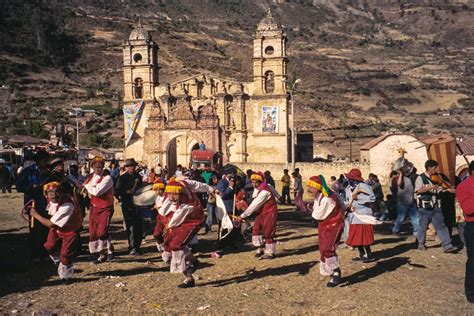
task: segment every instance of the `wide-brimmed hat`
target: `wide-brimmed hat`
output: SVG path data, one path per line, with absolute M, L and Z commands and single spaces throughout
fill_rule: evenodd
M 36 162 L 38 162 L 42 160 L 49 160 L 50 158 L 50 157 L 49 153 L 44 150 L 39 150 L 34 154 L 33 159 Z
M 131 159 L 126 159 L 125 162 L 125 167 L 133 166 L 137 166 L 138 164 L 135 160 L 134 158 L 129 158 Z
M 64 163 L 64 160 L 61 158 L 55 158 L 51 160 L 50 163 L 51 166 L 54 167 L 56 166 Z
M 355 168 L 352 169 L 348 172 L 350 173 L 345 173 L 345 175 L 348 179 L 362 182 L 365 180 L 362 177 L 361 171 L 359 169 Z

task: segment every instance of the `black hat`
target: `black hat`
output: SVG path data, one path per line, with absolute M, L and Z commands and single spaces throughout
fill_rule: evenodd
M 64 163 L 64 160 L 61 158 L 55 158 L 53 159 L 52 159 L 50 163 L 52 167 L 55 167 L 56 166 Z
M 39 150 L 41 151 L 36 152 L 33 157 L 33 160 L 37 162 L 43 160 L 49 160 L 50 158 L 50 157 L 49 153 L 43 150 Z
M 135 158 L 130 158 L 132 159 L 126 159 L 125 162 L 125 167 L 133 166 L 137 166 L 139 164 L 133 159 Z
M 225 175 L 232 174 L 230 175 L 235 175 L 237 171 L 236 167 L 233 165 L 229 165 L 231 164 L 224 166 L 223 172 Z

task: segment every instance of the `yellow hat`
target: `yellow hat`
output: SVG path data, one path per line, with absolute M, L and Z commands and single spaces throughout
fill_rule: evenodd
M 264 177 L 263 173 L 259 172 L 257 173 L 253 173 L 250 178 L 251 181 L 255 181 L 264 182 Z
M 59 185 L 59 182 L 54 181 L 46 183 L 43 187 L 44 193 L 46 195 L 48 191 L 56 191 Z
M 165 191 L 166 193 L 170 193 L 179 194 L 183 191 L 183 187 L 181 183 L 174 180 L 170 180 L 166 186 Z
M 165 187 L 165 183 L 164 185 L 163 181 L 159 178 L 155 180 L 153 184 L 152 189 L 156 191 L 157 190 L 166 188 Z
M 105 163 L 105 159 L 103 157 L 99 156 L 96 156 L 91 160 L 90 165 L 92 166 L 97 163 L 101 163 L 103 164 Z

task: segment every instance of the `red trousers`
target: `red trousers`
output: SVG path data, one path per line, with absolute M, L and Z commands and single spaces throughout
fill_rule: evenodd
M 252 235 L 255 236 L 259 236 L 263 235 L 264 241 L 265 239 L 265 244 L 271 244 L 274 242 L 274 238 L 276 233 L 277 217 L 277 212 L 262 212 L 257 215 L 254 222 L 253 226 Z
M 48 236 L 44 246 L 48 253 L 53 254 L 59 250 L 60 256 L 60 261 L 63 265 L 67 265 L 71 264 L 74 256 L 76 244 L 78 238 L 78 234 L 74 232 L 67 233 L 63 233 L 59 232 L 53 228 L 50 228 Z
M 325 258 L 330 258 L 336 256 L 336 250 L 339 242 L 341 238 L 342 233 L 344 229 L 344 221 L 343 214 L 344 213 L 340 212 L 335 215 L 318 222 L 318 234 L 319 250 L 322 262 L 325 262 Z
M 197 234 L 200 229 L 202 225 L 203 221 L 192 221 L 190 222 L 186 222 L 177 227 L 172 228 L 167 230 L 164 237 L 164 243 L 165 247 L 169 248 L 169 251 L 177 251 L 182 250 L 191 239 Z
M 156 217 L 156 224 L 154 229 L 153 236 L 154 236 L 156 241 L 160 244 L 163 244 L 164 242 L 164 238 L 165 228 L 168 222 L 168 218 L 159 214 Z
M 98 240 L 106 240 L 108 237 L 108 233 L 110 222 L 114 212 L 113 206 L 108 207 L 104 208 L 96 208 L 91 205 L 89 221 L 89 225 L 90 241 L 92 242 Z

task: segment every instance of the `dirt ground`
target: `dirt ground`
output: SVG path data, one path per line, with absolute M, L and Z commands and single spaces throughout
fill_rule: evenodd
M 18 194 L 0 195 L 0 247 L 1 251 L 0 298 L 0 313 L 44 315 L 57 314 L 132 314 L 185 313 L 222 314 L 226 313 L 263 314 L 279 313 L 284 314 L 353 314 L 474 314 L 474 307 L 466 302 L 463 287 L 466 255 L 464 250 L 457 254 L 444 254 L 438 242 L 433 237 L 428 243 L 429 251 L 423 252 L 414 249 L 414 238 L 408 233 L 402 237 L 391 235 L 389 225 L 376 226 L 376 243 L 373 248 L 377 262 L 366 264 L 350 262 L 357 255 L 355 250 L 339 249 L 344 281 L 338 288 L 326 289 L 327 278 L 320 276 L 318 264 L 319 258 L 316 229 L 308 215 L 295 213 L 292 209 L 281 207 L 277 232 L 277 258 L 273 260 L 255 260 L 250 244 L 228 253 L 219 259 L 211 258 L 216 233 L 200 235 L 199 258 L 201 263 L 195 275 L 197 279 L 195 289 L 176 289 L 183 276 L 169 273 L 167 265 L 161 261 L 151 236 L 147 236 L 143 256 L 129 257 L 124 233 L 122 229 L 120 211 L 117 206 L 112 228 L 117 257 L 116 262 L 93 265 L 87 251 L 87 231 L 83 232 L 83 254 L 77 259 L 75 279 L 72 284 L 62 285 L 51 262 L 27 264 L 27 224 L 19 215 L 22 197 Z

